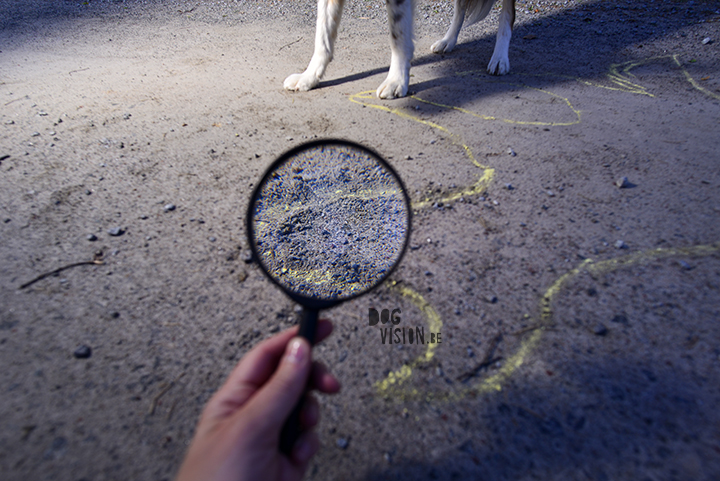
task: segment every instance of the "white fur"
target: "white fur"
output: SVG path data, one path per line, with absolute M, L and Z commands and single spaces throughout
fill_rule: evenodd
M 388 76 L 377 89 L 377 97 L 386 99 L 406 96 L 408 90 L 410 63 L 414 52 L 413 35 L 413 0 L 386 0 L 391 34 L 391 60 Z M 293 91 L 307 91 L 317 86 L 333 56 L 334 46 L 345 0 L 318 0 L 318 10 L 314 53 L 305 72 L 289 75 L 284 82 L 284 88 Z M 450 28 L 442 39 L 432 45 L 431 50 L 436 53 L 450 52 L 455 46 L 460 31 L 467 14 L 468 24 L 481 20 L 488 14 L 495 0 L 455 0 L 454 13 Z M 495 49 L 487 69 L 491 74 L 504 75 L 510 70 L 508 52 L 514 18 L 515 0 L 503 0 L 503 4 Z
M 344 5 L 344 0 L 318 0 L 318 11 L 315 41 L 315 51 L 307 68 L 303 73 L 290 75 L 284 82 L 284 88 L 293 91 L 307 91 L 317 86 L 324 73 L 327 66 L 333 58 L 334 44 Z
M 483 19 L 489 12 L 495 0 L 455 0 L 453 18 L 450 26 L 444 37 L 431 46 L 431 51 L 438 54 L 450 52 L 455 46 L 466 15 L 468 16 L 468 25 Z M 499 23 L 498 33 L 493 54 L 487 68 L 488 72 L 494 75 L 503 75 L 509 72 L 510 68 L 509 57 L 509 47 L 515 13 L 515 0 L 503 0 Z
M 406 0 L 400 6 L 390 2 L 386 3 L 390 20 L 391 38 L 391 61 L 388 75 L 384 82 L 378 88 L 376 93 L 379 98 L 388 99 L 405 96 L 408 90 L 410 65 L 414 50 L 412 31 L 413 27 L 413 8 L 411 0 Z M 392 20 L 398 15 L 402 16 L 398 21 Z

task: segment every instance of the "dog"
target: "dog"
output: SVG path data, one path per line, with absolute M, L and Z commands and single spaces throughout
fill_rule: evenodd
M 391 34 L 391 59 L 389 72 L 387 77 L 377 90 L 377 96 L 382 99 L 389 99 L 406 96 L 408 90 L 410 63 L 414 52 L 413 35 L 413 0 L 386 0 Z M 314 52 L 307 68 L 303 73 L 293 74 L 285 79 L 284 88 L 291 91 L 307 91 L 317 86 L 333 56 L 334 46 L 345 0 L 318 0 L 318 10 Z M 470 25 L 484 19 L 490 11 L 496 0 L 454 0 L 454 12 L 450 27 L 444 37 L 432 45 L 431 51 L 438 54 L 450 52 L 455 46 L 463 23 Z M 502 10 L 500 16 L 498 33 L 494 51 L 487 69 L 490 74 L 503 75 L 510 71 L 508 52 L 515 16 L 515 0 L 502 0 Z

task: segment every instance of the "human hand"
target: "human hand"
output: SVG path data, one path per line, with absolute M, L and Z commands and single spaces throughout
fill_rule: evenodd
M 319 440 L 312 428 L 319 422 L 319 406 L 316 399 L 305 391 L 307 387 L 326 393 L 339 392 L 339 382 L 321 363 L 311 361 L 311 348 L 306 340 L 297 336 L 297 326 L 262 342 L 247 353 L 234 369 L 225 383 L 213 396 L 205 407 L 198 423 L 194 437 L 177 477 L 177 481 L 215 481 L 268 480 L 292 481 L 301 479 L 311 458 L 319 449 Z M 280 431 L 302 394 L 306 397 L 301 413 L 301 434 L 288 457 L 279 451 Z M 316 342 L 320 342 L 332 332 L 332 323 L 321 319 L 317 327 Z

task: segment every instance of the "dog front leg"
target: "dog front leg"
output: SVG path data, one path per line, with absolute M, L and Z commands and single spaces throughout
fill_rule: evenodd
M 318 0 L 318 9 L 314 53 L 307 68 L 303 73 L 293 74 L 286 78 L 284 82 L 284 88 L 293 91 L 307 91 L 317 86 L 333 56 L 334 44 L 344 5 L 344 0 Z
M 391 62 L 389 72 L 387 77 L 377 90 L 377 97 L 385 99 L 389 99 L 406 96 L 408 90 L 410 63 L 414 50 L 412 29 L 413 25 L 413 9 L 412 0 L 386 0 L 390 26 L 391 40 Z
M 497 75 L 502 75 L 506 74 L 510 71 L 509 56 L 509 45 L 512 34 L 512 30 L 515 18 L 515 0 L 503 0 L 502 9 L 499 21 L 499 27 L 494 52 L 487 69 L 490 74 Z
M 450 27 L 444 37 L 440 40 L 434 43 L 431 47 L 431 51 L 438 54 L 451 52 L 457 42 L 458 36 L 465 19 L 467 2 L 460 0 L 455 0 L 454 5 L 454 12 Z

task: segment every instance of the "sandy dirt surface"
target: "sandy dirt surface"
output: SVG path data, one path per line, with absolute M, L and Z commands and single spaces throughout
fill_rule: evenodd
M 390 58 L 383 2 L 358 0 L 347 5 L 334 58 L 319 89 L 298 95 L 281 89 L 285 76 L 304 69 L 312 51 L 315 11 L 313 1 L 0 1 L 0 7 L 0 471 L 4 480 L 172 480 L 203 406 L 241 356 L 258 341 L 295 322 L 298 310 L 249 260 L 244 221 L 250 191 L 268 165 L 283 151 L 309 138 L 340 137 L 366 144 L 386 157 L 408 185 L 415 215 L 410 247 L 390 284 L 324 313 L 336 323 L 336 333 L 314 351 L 344 382 L 342 394 L 322 399 L 321 450 L 308 471 L 308 479 L 437 479 L 710 480 L 720 478 L 720 147 L 720 7 L 716 1 L 518 1 L 518 18 L 510 49 L 511 74 L 499 79 L 483 73 L 494 44 L 498 10 L 482 23 L 462 31 L 456 51 L 440 56 L 428 53 L 448 25 L 452 7 L 448 2 L 420 1 L 417 8 L 416 53 L 408 98 L 382 102 L 370 95 L 383 80 Z M 423 328 L 426 342 L 440 332 L 441 343 L 382 344 L 381 325 L 368 326 L 370 309 L 401 309 L 399 329 Z M 40 274 L 83 262 L 25 286 Z

